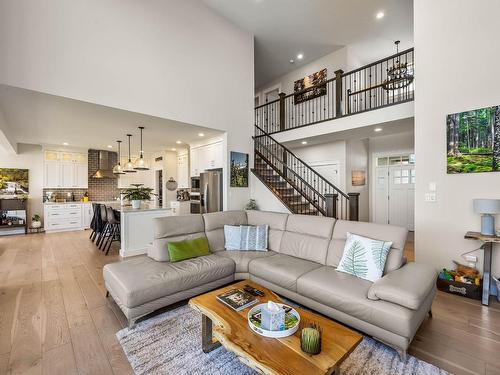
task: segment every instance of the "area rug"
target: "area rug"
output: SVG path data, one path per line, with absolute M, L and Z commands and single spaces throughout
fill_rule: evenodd
M 198 374 L 225 375 L 253 375 L 257 373 L 240 362 L 235 355 L 221 347 L 207 354 L 203 353 L 201 349 L 201 314 L 185 305 L 139 323 L 132 329 L 125 328 L 116 334 L 119 341 L 136 375 L 149 374 L 163 374 L 190 375 Z M 382 374 L 397 375 L 401 374 L 438 375 L 447 375 L 447 372 L 409 355 L 405 363 L 401 362 L 396 351 L 368 337 L 364 337 L 363 341 L 341 366 L 342 374 L 347 375 Z

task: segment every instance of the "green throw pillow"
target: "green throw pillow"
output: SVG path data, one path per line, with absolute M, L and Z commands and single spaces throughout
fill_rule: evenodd
M 176 262 L 200 256 L 209 255 L 210 253 L 207 237 L 200 237 L 195 239 L 175 242 L 168 242 L 168 250 L 169 254 L 170 262 Z

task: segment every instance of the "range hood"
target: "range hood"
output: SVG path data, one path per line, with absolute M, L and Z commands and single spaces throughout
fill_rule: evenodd
M 113 167 L 110 163 L 110 152 L 101 150 L 99 151 L 98 160 L 98 168 L 96 172 L 92 174 L 91 178 L 109 178 L 116 179 L 117 177 L 113 172 Z

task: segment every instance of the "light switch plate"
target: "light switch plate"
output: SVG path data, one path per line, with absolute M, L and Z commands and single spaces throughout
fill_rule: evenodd
M 431 202 L 433 203 L 437 201 L 436 193 L 426 193 L 425 196 L 425 201 L 427 202 Z
M 429 188 L 428 190 L 432 192 L 435 192 L 437 190 L 436 183 L 437 182 L 429 182 Z

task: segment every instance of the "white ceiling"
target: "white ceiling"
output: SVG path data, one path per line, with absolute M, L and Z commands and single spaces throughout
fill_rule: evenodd
M 112 145 L 114 150 L 118 149 L 116 140 L 122 140 L 122 154 L 127 148 L 127 133 L 132 134 L 132 151 L 136 153 L 139 148 L 139 133 L 138 126 L 145 126 L 143 138 L 145 152 L 152 152 L 184 147 L 188 144 L 212 137 L 219 136 L 221 132 L 193 125 L 89 103 L 4 85 L 0 85 L 0 109 L 4 113 L 10 131 L 16 142 L 21 143 L 49 145 L 61 145 L 66 142 L 72 147 L 77 147 L 109 150 L 108 145 Z M 176 140 L 181 140 L 183 144 L 176 144 Z M 203 133 L 205 137 L 200 137 L 197 133 Z
M 414 131 L 414 117 L 404 119 L 358 128 L 312 137 L 300 139 L 283 143 L 289 148 L 293 149 L 338 141 L 355 140 L 380 137 L 390 135 L 412 132 Z M 381 131 L 375 132 L 376 127 L 382 129 Z M 301 141 L 307 141 L 307 145 L 303 145 Z
M 362 64 L 368 63 L 393 53 L 395 40 L 401 40 L 401 47 L 405 49 L 413 46 L 413 0 L 202 0 L 208 5 L 237 25 L 255 35 L 255 85 L 258 87 L 278 77 L 347 45 L 351 47 Z M 300 51 L 305 57 L 301 62 L 289 63 Z M 374 17 L 379 10 L 385 13 L 384 19 L 378 20 Z

